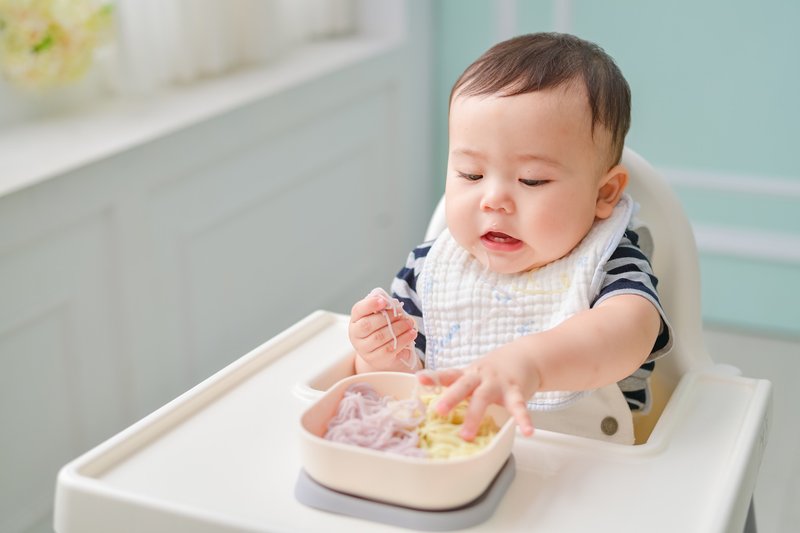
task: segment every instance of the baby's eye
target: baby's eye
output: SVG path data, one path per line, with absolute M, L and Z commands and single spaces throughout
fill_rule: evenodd
M 483 176 L 484 175 L 476 174 L 471 174 L 459 172 L 459 176 L 470 181 L 475 181 L 480 180 Z
M 550 180 L 538 179 L 520 179 L 519 181 L 522 183 L 527 186 L 534 187 L 542 185 L 548 182 Z

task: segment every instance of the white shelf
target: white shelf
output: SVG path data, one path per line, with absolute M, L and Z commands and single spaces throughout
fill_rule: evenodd
M 269 64 L 183 87 L 176 87 L 145 98 L 116 98 L 73 113 L 16 126 L 0 132 L 0 197 L 4 196 L 112 155 L 237 108 L 292 88 L 348 66 L 384 53 L 398 45 L 401 41 L 364 37 L 354 37 L 309 44 Z

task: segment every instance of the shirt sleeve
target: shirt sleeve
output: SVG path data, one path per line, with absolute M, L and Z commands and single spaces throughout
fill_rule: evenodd
M 613 296 L 623 294 L 636 294 L 645 298 L 655 306 L 661 317 L 660 331 L 645 363 L 630 376 L 618 383 L 632 410 L 646 411 L 650 407 L 649 378 L 655 366 L 655 360 L 671 350 L 673 336 L 671 326 L 661 305 L 656 288 L 658 281 L 645 254 L 638 248 L 638 234 L 629 228 L 625 233 L 618 246 L 605 266 L 606 274 L 598 295 L 592 303 L 592 307 Z
M 605 266 L 606 274 L 598 295 L 590 306 L 594 307 L 610 297 L 622 294 L 637 294 L 650 301 L 657 309 L 661 318 L 661 325 L 659 334 L 655 341 L 647 362 L 652 361 L 668 352 L 672 345 L 672 331 L 665 313 L 661 305 L 656 288 L 659 281 L 653 273 L 649 260 L 638 247 L 638 236 L 635 231 L 628 229 L 625 233 L 617 248 Z

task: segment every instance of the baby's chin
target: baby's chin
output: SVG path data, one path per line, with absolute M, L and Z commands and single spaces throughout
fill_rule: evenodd
M 484 252 L 472 253 L 472 256 L 482 265 L 485 271 L 506 275 L 523 273 L 536 269 L 543 265 L 533 264 L 535 265 L 521 264 L 517 261 L 511 261 L 501 258 L 494 257 Z

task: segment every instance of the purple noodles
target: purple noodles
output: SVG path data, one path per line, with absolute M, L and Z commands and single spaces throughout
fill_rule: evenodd
M 425 417 L 425 405 L 416 397 L 398 401 L 388 397 L 383 397 L 368 383 L 355 383 L 348 388 L 339 404 L 336 414 L 330 421 L 324 438 L 333 441 L 412 457 L 425 457 L 426 453 L 418 447 L 419 438 L 416 429 Z

